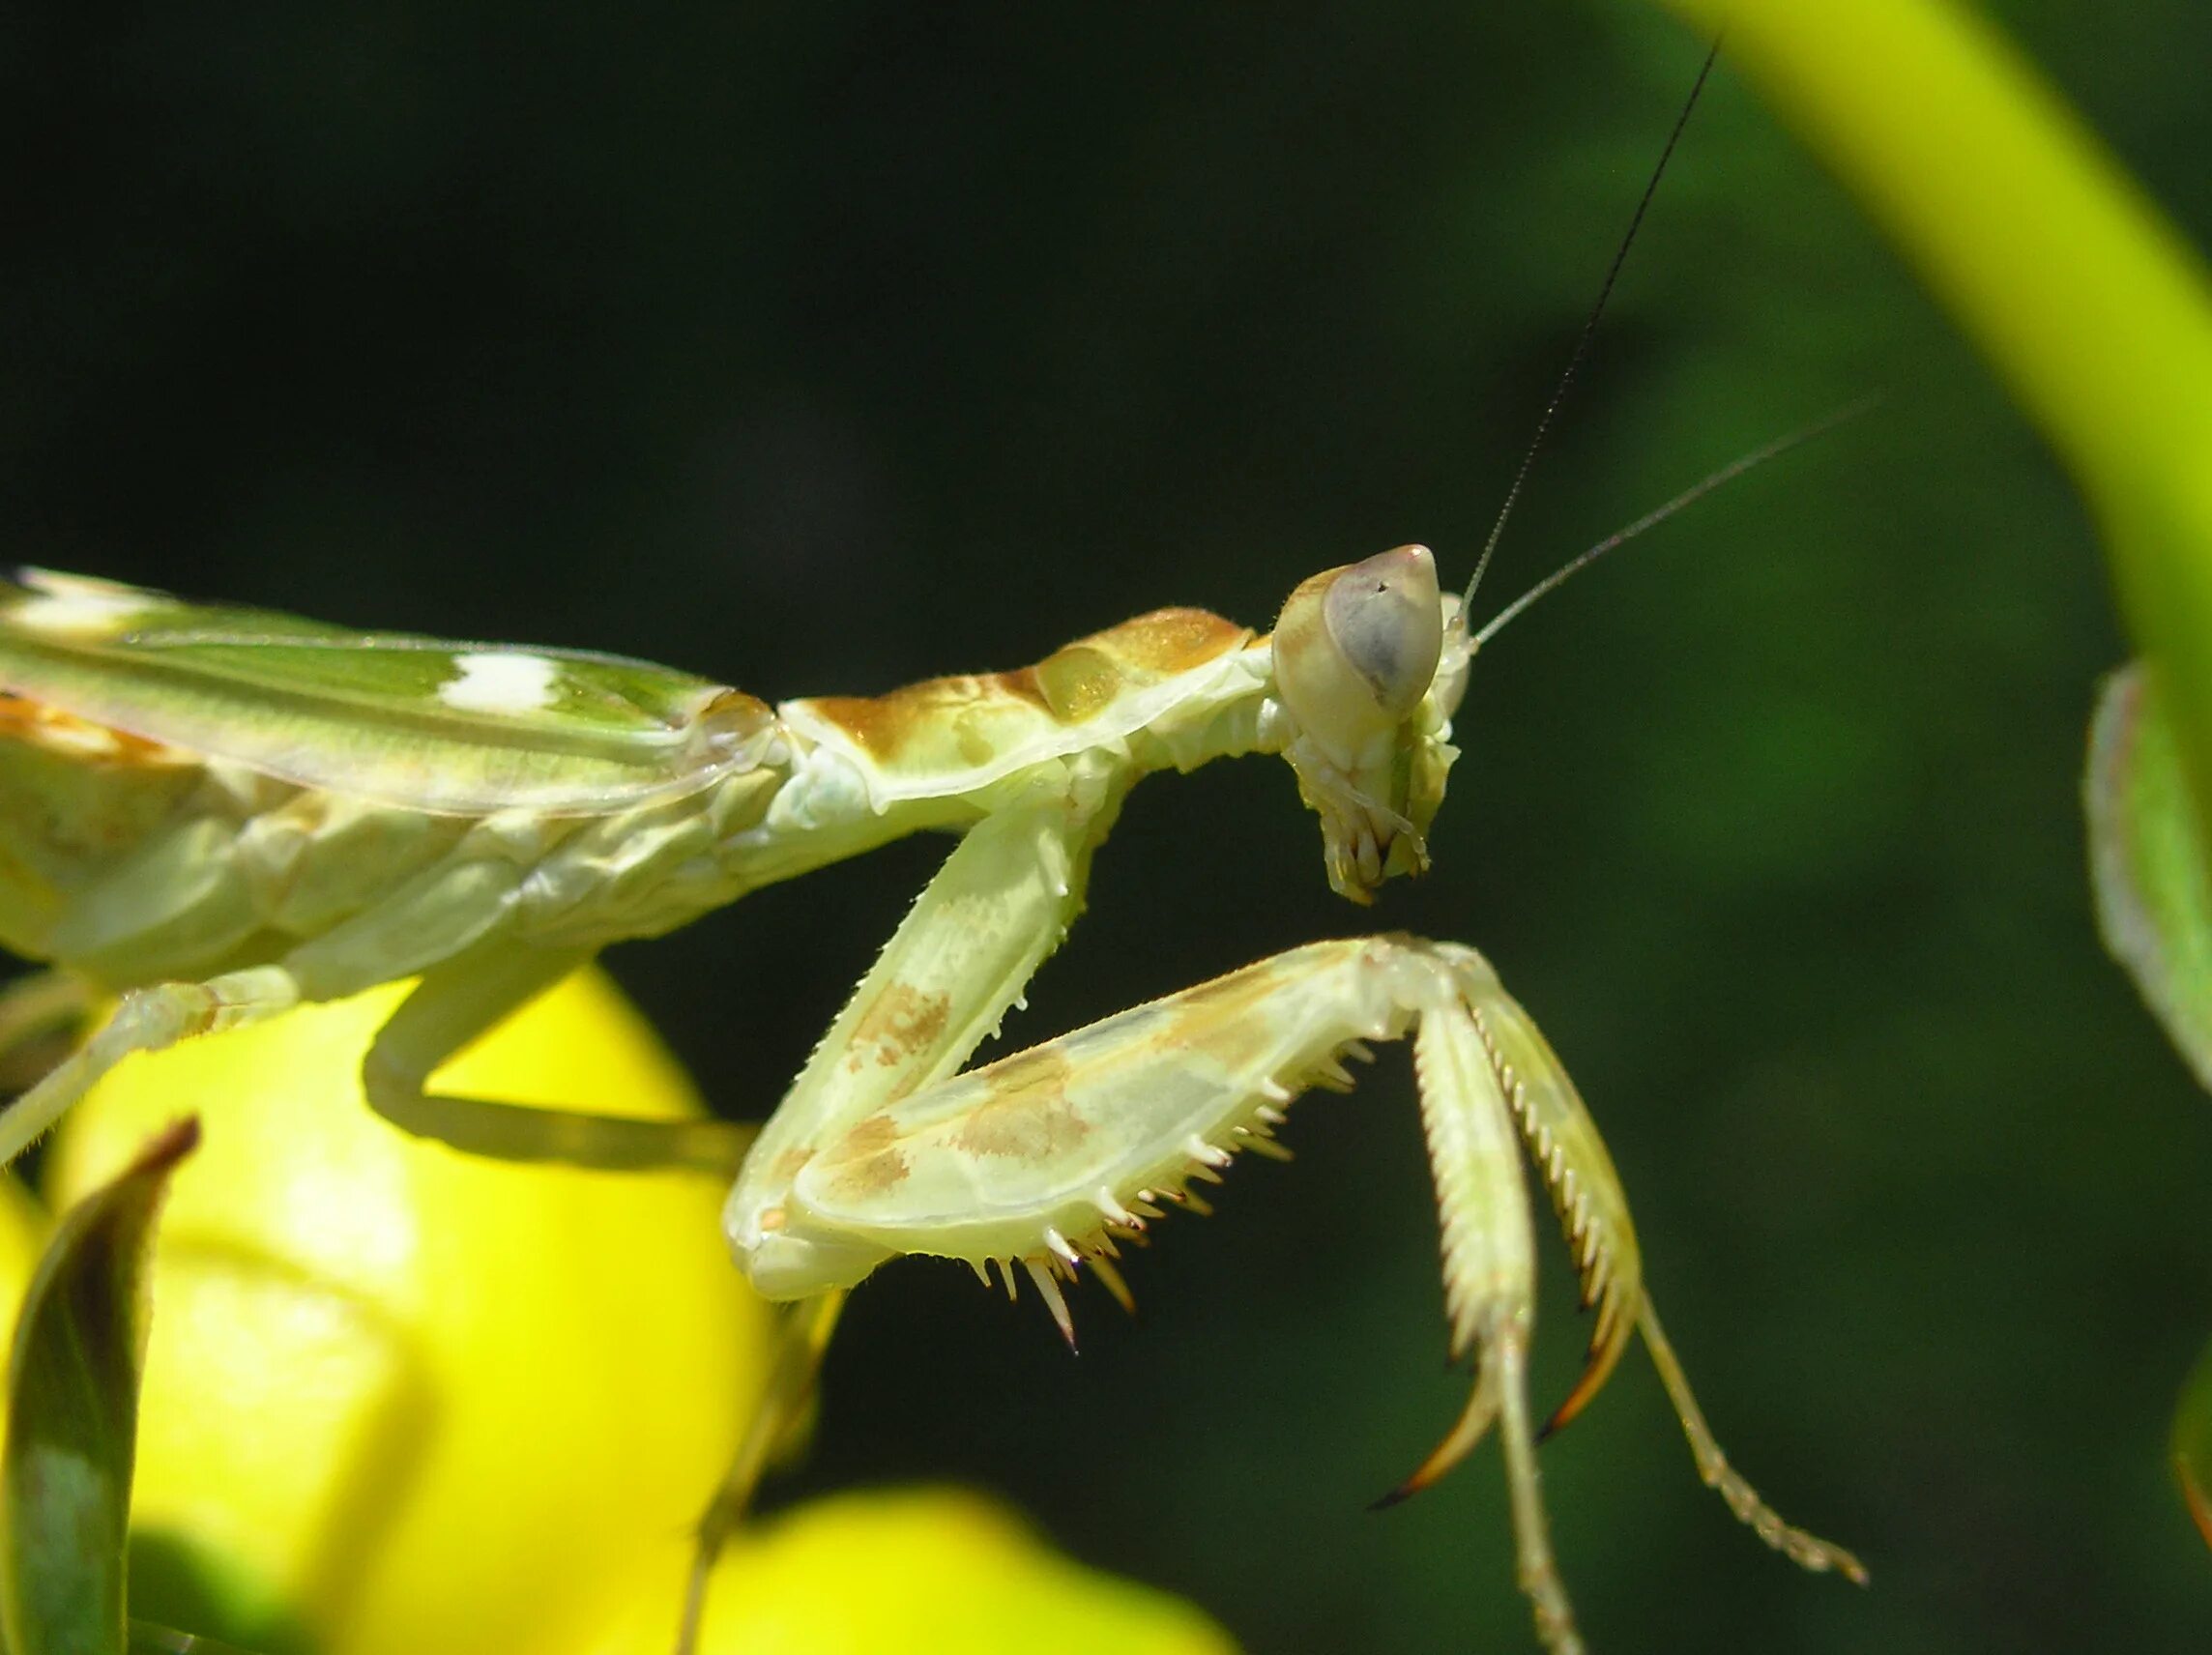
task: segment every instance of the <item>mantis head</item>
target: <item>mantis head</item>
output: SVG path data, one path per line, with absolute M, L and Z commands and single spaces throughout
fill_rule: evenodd
M 1447 770 L 1457 752 L 1449 743 L 1449 721 L 1463 692 L 1471 647 L 1460 618 L 1460 599 L 1440 591 L 1432 553 L 1423 546 L 1408 545 L 1312 576 L 1291 594 L 1272 635 L 1273 696 L 1290 729 L 1282 750 L 1297 775 L 1301 796 L 1322 820 L 1328 877 L 1335 891 L 1365 906 L 1384 879 L 1427 867 L 1425 832 L 1442 799 Z

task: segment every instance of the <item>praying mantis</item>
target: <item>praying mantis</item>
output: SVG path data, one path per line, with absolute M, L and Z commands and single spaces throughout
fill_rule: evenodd
M 1412 1039 L 1439 1208 L 1452 1354 L 1476 1366 L 1466 1412 L 1402 1492 L 1441 1476 L 1497 1423 L 1505 1450 L 1523 1580 L 1548 1648 L 1581 1648 L 1539 1503 L 1524 1367 L 1534 1309 L 1533 1230 L 1521 1156 L 1547 1187 L 1596 1317 L 1584 1376 L 1549 1424 L 1573 1418 L 1641 1333 L 1708 1481 L 1761 1536 L 1806 1567 L 1864 1575 L 1852 1555 L 1784 1523 L 1721 1456 L 1649 1302 L 1625 1198 L 1595 1125 L 1541 1033 L 1472 947 L 1393 934 L 1311 944 L 962 1073 L 1080 912 L 1090 864 L 1131 787 L 1148 774 L 1254 752 L 1285 759 L 1321 826 L 1328 883 L 1361 905 L 1390 877 L 1420 872 L 1454 752 L 1450 724 L 1479 642 L 1425 548 L 1405 545 L 1301 582 L 1267 637 L 1200 610 L 1163 609 L 1069 644 L 1025 670 L 933 680 L 881 696 L 764 703 L 741 691 L 619 657 L 365 633 L 36 569 L 0 585 L 0 941 L 122 996 L 93 1036 L 0 1115 L 0 1157 L 12 1158 L 127 1055 L 413 975 L 421 979 L 364 1060 L 365 1097 L 393 1124 L 475 1153 L 614 1169 L 683 1166 L 734 1176 L 724 1223 L 740 1269 L 768 1297 L 797 1301 L 783 1370 L 706 1525 L 709 1555 L 741 1510 L 766 1451 L 802 1402 L 844 1292 L 894 1257 L 931 1253 L 1028 1276 L 1072 1339 L 1062 1285 L 1088 1269 L 1125 1300 L 1114 1259 L 1245 1148 L 1267 1151 L 1288 1104 L 1311 1087 L 1345 1089 L 1368 1042 Z M 721 1123 L 644 1122 L 429 1091 L 444 1060 L 613 941 L 660 933 L 740 896 L 927 827 L 961 836 L 756 1139 Z
M 786 1361 L 704 1526 L 706 1556 L 737 1519 L 768 1448 L 803 1401 L 846 1292 L 890 1259 L 933 1253 L 1031 1284 L 1068 1331 L 1063 1287 L 1087 1270 L 1121 1297 L 1115 1259 L 1244 1149 L 1269 1153 L 1285 1110 L 1304 1089 L 1345 1088 L 1368 1042 L 1412 1041 L 1441 1228 L 1452 1354 L 1475 1363 L 1468 1408 L 1404 1491 L 1442 1476 L 1496 1424 L 1504 1452 L 1523 1582 L 1548 1648 L 1582 1647 L 1540 1504 L 1525 1365 L 1534 1310 L 1534 1240 L 1524 1156 L 1556 1206 L 1595 1321 L 1584 1376 L 1549 1423 L 1572 1419 L 1642 1335 L 1705 1478 L 1761 1537 L 1805 1566 L 1863 1577 L 1852 1555 L 1784 1523 L 1726 1463 L 1652 1310 L 1621 1183 L 1567 1072 L 1482 956 L 1467 945 L 1389 934 L 1311 944 L 964 1072 L 1081 911 L 1091 863 L 1137 780 L 1244 754 L 1281 757 L 1320 823 L 1330 886 L 1362 905 L 1389 879 L 1422 871 L 1453 758 L 1452 720 L 1482 639 L 1424 548 L 1406 546 L 1328 569 L 1297 585 L 1267 636 L 1200 610 L 1160 610 L 1066 645 L 1026 669 L 926 681 L 884 695 L 765 703 L 739 689 L 610 655 L 370 633 L 40 570 L 0 585 L 0 944 L 123 996 L 107 1023 L 0 1116 L 0 1161 L 15 1156 L 103 1071 L 131 1054 L 407 976 L 421 984 L 377 1039 L 362 1077 L 369 1105 L 398 1127 L 480 1154 L 622 1170 L 677 1165 L 732 1179 L 725 1225 L 740 1269 L 768 1296 L 793 1300 Z M 744 895 L 925 828 L 961 835 L 758 1136 L 717 1124 L 642 1123 L 432 1091 L 442 1060 L 612 942 L 661 934 Z

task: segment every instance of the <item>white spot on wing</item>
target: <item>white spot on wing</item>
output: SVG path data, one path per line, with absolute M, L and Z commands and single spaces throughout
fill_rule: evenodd
M 9 624 L 52 635 L 87 638 L 110 637 L 128 630 L 134 619 L 155 605 L 147 593 L 118 583 L 41 569 L 22 571 L 26 586 L 39 595 L 13 605 L 8 611 Z
M 499 714 L 517 714 L 543 710 L 553 702 L 561 663 L 549 657 L 524 652 L 478 652 L 455 656 L 457 675 L 440 685 L 436 693 L 441 703 L 459 711 Z

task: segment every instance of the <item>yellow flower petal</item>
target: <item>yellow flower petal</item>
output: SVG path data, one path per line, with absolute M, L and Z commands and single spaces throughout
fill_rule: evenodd
M 12 1342 L 16 1313 L 51 1229 L 44 1210 L 15 1176 L 0 1174 L 0 1335 Z M 0 1450 L 4 1450 L 6 1438 L 6 1412 L 0 1408 Z
M 46 1241 L 51 1225 L 44 1210 L 16 1178 L 0 1174 L 0 1331 L 12 1330 L 16 1310 Z
M 609 1175 L 485 1162 L 404 1136 L 370 1116 L 355 1078 L 366 1044 L 403 991 L 389 989 L 130 1060 L 73 1114 L 49 1161 L 48 1193 L 58 1205 L 113 1173 L 152 1129 L 186 1112 L 202 1117 L 205 1144 L 179 1175 L 160 1231 L 133 1516 L 134 1542 L 191 1556 L 232 1618 L 302 1625 L 328 1655 L 402 1655 L 520 1648 L 607 1613 L 617 1582 L 680 1542 L 731 1452 L 759 1376 L 771 1313 L 744 1289 L 721 1243 L 716 1182 L 697 1175 Z M 698 1101 L 653 1033 L 601 976 L 583 973 L 509 1021 L 438 1077 L 451 1091 L 643 1116 L 695 1113 Z
M 754 1527 L 731 1547 L 714 1573 L 700 1655 L 1235 1655 L 1235 1643 L 1201 1611 L 1173 1595 L 1075 1563 L 1042 1544 L 1016 1515 L 981 1495 L 925 1488 L 816 1500 Z M 667 1655 L 675 1626 L 669 1610 L 681 1572 L 671 1566 L 648 1574 L 631 1611 L 597 1640 L 542 1644 L 543 1655 Z

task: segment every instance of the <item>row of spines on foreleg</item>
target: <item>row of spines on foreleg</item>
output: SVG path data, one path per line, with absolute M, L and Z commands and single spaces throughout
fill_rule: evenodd
M 1076 1348 L 1072 1318 L 1061 1284 L 1075 1284 L 1087 1264 L 1125 1311 L 1134 1314 L 1134 1300 L 1117 1266 L 1121 1244 L 1148 1245 L 1150 1224 L 1178 1208 L 1209 1217 L 1212 1205 L 1188 1186 L 1193 1181 L 1218 1184 L 1237 1154 L 1248 1150 L 1270 1159 L 1289 1161 L 1293 1153 L 1276 1140 L 1275 1129 L 1286 1121 L 1285 1108 L 1306 1089 L 1349 1090 L 1354 1082 L 1343 1060 L 1372 1060 L 1372 1053 L 1361 1039 L 1345 1040 L 1301 1072 L 1267 1078 L 1243 1098 L 1227 1125 L 1208 1139 L 1194 1132 L 1181 1145 L 1184 1160 L 1179 1170 L 1123 1195 L 1102 1185 L 1092 1198 L 1098 1222 L 1069 1234 L 1053 1226 L 1044 1229 L 1037 1251 L 969 1262 L 980 1281 L 993 1285 L 989 1266 L 996 1263 L 1009 1300 L 1018 1296 L 1017 1263 L 1036 1288 L 1071 1350 Z

